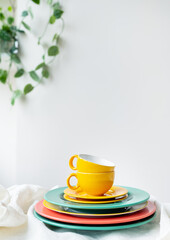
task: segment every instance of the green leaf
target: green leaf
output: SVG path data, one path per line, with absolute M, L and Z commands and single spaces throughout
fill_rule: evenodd
M 40 0 L 32 0 L 34 3 L 39 4 L 40 4 Z
M 40 82 L 41 79 L 40 78 L 35 71 L 30 71 L 32 72 L 29 72 L 30 77 L 35 81 L 38 82 Z
M 9 31 L 10 31 L 10 30 L 14 32 L 18 31 L 17 30 L 17 27 L 15 26 L 9 26 L 11 27 L 7 27 L 9 28 L 5 30 Z
M 54 24 L 56 20 L 56 17 L 53 15 L 52 15 L 49 20 L 50 24 Z
M 11 25 L 14 21 L 14 18 L 12 17 L 8 17 L 7 20 L 9 22 L 7 23 Z
M 6 82 L 8 74 L 6 70 L 0 69 L 0 83 L 1 81 L 4 85 Z
M 62 8 L 59 2 L 58 2 L 54 4 L 53 3 L 53 7 L 54 11 L 53 14 L 56 18 L 57 19 L 61 18 L 61 17 L 64 12 L 62 9 Z
M 28 11 L 23 11 L 22 14 L 23 18 L 24 17 L 28 16 Z
M 57 45 L 60 39 L 60 36 L 57 34 L 56 33 L 53 37 L 52 41 L 54 42 L 55 40 Z
M 54 0 L 49 0 L 46 2 L 50 5 L 52 5 L 53 1 Z
M 15 103 L 15 98 L 12 97 L 11 100 L 11 105 L 14 105 Z
M 9 32 L 10 30 L 10 26 L 6 25 L 4 25 L 3 24 L 2 29 Z
M 15 100 L 20 97 L 21 97 L 23 93 L 22 92 L 21 90 L 15 90 L 13 93 L 13 95 L 11 100 L 11 104 L 14 105 L 15 104 Z
M 0 21 L 2 21 L 6 18 L 5 17 L 3 13 L 0 13 Z
M 44 61 L 43 63 L 41 63 L 34 69 L 37 70 L 44 67 L 45 65 Z
M 34 88 L 31 84 L 27 84 L 24 88 L 24 93 L 25 95 L 32 91 Z
M 55 9 L 60 9 L 61 11 L 62 8 L 59 2 L 55 3 L 53 5 L 54 10 Z
M 32 8 L 30 7 L 29 6 L 28 11 L 29 13 L 32 19 L 33 19 L 34 16 L 33 15 Z
M 59 48 L 56 46 L 51 46 L 48 50 L 48 56 L 57 56 L 55 55 L 59 54 Z
M 46 78 L 50 77 L 49 76 L 49 72 L 47 67 L 44 67 L 42 71 L 42 76 Z
M 53 14 L 56 18 L 57 19 L 61 18 L 62 14 L 64 13 L 63 10 L 59 9 L 55 9 L 53 13 Z
M 53 41 L 57 40 L 58 36 L 59 35 L 55 33 L 52 40 Z
M 8 9 L 9 12 L 12 12 L 13 8 L 12 10 L 12 6 L 9 6 Z
M 23 26 L 28 30 L 32 29 L 30 27 L 30 26 L 23 21 L 22 22 Z
M 17 32 L 21 33 L 25 33 L 25 31 L 18 29 L 17 28 Z
M 18 64 L 22 62 L 21 61 L 17 54 L 11 54 L 11 60 Z
M 14 77 L 17 78 L 21 77 L 24 73 L 25 72 L 24 69 L 20 68 L 22 69 L 20 69 L 15 73 Z
M 12 39 L 12 35 L 5 30 L 0 30 L 0 38 L 5 41 L 11 41 Z

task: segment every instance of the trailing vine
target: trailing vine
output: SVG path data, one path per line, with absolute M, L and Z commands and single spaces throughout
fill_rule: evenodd
M 28 72 L 24 69 L 22 61 L 20 57 L 19 50 L 20 43 L 18 39 L 19 39 L 19 34 L 26 34 L 29 30 L 31 33 L 31 26 L 26 22 L 27 18 L 33 19 L 34 15 L 31 6 L 29 6 L 22 12 L 21 16 L 21 20 L 17 27 L 15 23 L 14 12 L 14 6 L 10 6 L 6 9 L 0 8 L 0 62 L 6 61 L 8 62 L 8 67 L 4 68 L 0 68 L 0 82 L 7 85 L 12 94 L 11 100 L 11 104 L 14 105 L 17 98 L 24 96 L 33 91 L 36 86 L 41 83 L 43 79 L 49 78 L 50 74 L 50 66 L 51 64 L 59 53 L 59 41 L 64 28 L 64 21 L 62 17 L 64 12 L 59 2 L 53 2 L 53 0 L 46 0 L 47 5 L 51 10 L 51 14 L 45 26 L 44 30 L 41 35 L 37 37 L 37 44 L 41 46 L 45 53 L 42 56 L 42 60 L 35 68 Z M 10 78 L 11 74 L 11 69 L 14 65 L 16 70 L 13 78 L 17 79 L 24 76 L 24 75 L 28 75 L 35 83 L 34 85 L 30 83 L 26 84 L 23 89 L 15 88 Z M 42 41 L 46 33 L 48 28 L 52 24 L 56 24 L 57 20 L 61 21 L 61 28 L 59 32 L 55 32 L 52 37 L 51 41 L 48 45 L 47 51 L 43 46 Z M 40 4 L 40 0 L 28 0 L 31 1 L 38 5 Z M 47 55 L 50 60 L 47 61 Z M 7 56 L 7 60 L 5 56 Z

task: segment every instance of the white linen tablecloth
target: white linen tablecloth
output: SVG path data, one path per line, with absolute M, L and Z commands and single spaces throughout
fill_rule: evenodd
M 151 222 L 145 225 L 138 227 L 129 229 L 112 231 L 88 231 L 72 230 L 46 226 L 46 225 L 34 217 L 33 213 L 33 209 L 36 202 L 42 199 L 46 190 L 40 186 L 30 185 L 18 185 L 6 189 L 0 186 L 0 240 L 55 240 L 61 240 L 91 240 L 95 239 L 108 240 L 126 240 L 130 239 L 143 240 L 170 240 L 170 203 L 164 204 L 157 201 L 152 197 L 152 200 L 154 200 L 157 206 L 157 215 L 155 219 Z

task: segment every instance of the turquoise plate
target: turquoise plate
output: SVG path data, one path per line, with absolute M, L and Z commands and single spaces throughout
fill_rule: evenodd
M 132 223 L 127 223 L 112 225 L 101 225 L 99 226 L 95 225 L 91 226 L 87 225 L 69 224 L 64 223 L 47 219 L 48 218 L 45 218 L 36 213 L 35 209 L 34 211 L 34 216 L 41 221 L 47 224 L 58 227 L 66 228 L 70 229 L 85 230 L 113 230 L 124 229 L 128 228 L 137 227 L 142 225 L 148 223 L 153 220 L 156 214 L 156 213 L 149 217 L 144 219 L 145 220 L 136 221 Z
M 44 195 L 45 200 L 53 204 L 65 207 L 77 209 L 94 209 L 92 210 L 99 209 L 111 209 L 129 207 L 135 205 L 140 204 L 147 201 L 150 197 L 149 193 L 146 192 L 142 190 L 135 188 L 122 186 L 128 190 L 128 197 L 124 200 L 117 202 L 113 203 L 99 204 L 91 204 L 77 203 L 71 202 L 67 200 L 64 199 L 63 195 L 66 188 L 66 187 L 57 188 L 49 191 Z

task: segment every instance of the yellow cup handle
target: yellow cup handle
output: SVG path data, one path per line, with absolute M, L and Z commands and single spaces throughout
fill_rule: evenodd
M 78 182 L 76 186 L 72 186 L 70 183 L 71 176 L 72 178 L 73 176 L 77 178 L 77 174 L 75 173 L 71 173 L 67 179 L 67 185 L 70 189 L 75 190 L 78 188 L 79 188 Z
M 73 166 L 73 162 L 74 158 L 77 158 L 78 160 L 78 155 L 74 155 L 70 158 L 69 163 L 69 165 L 72 170 L 78 170 L 76 169 L 78 168 Z

